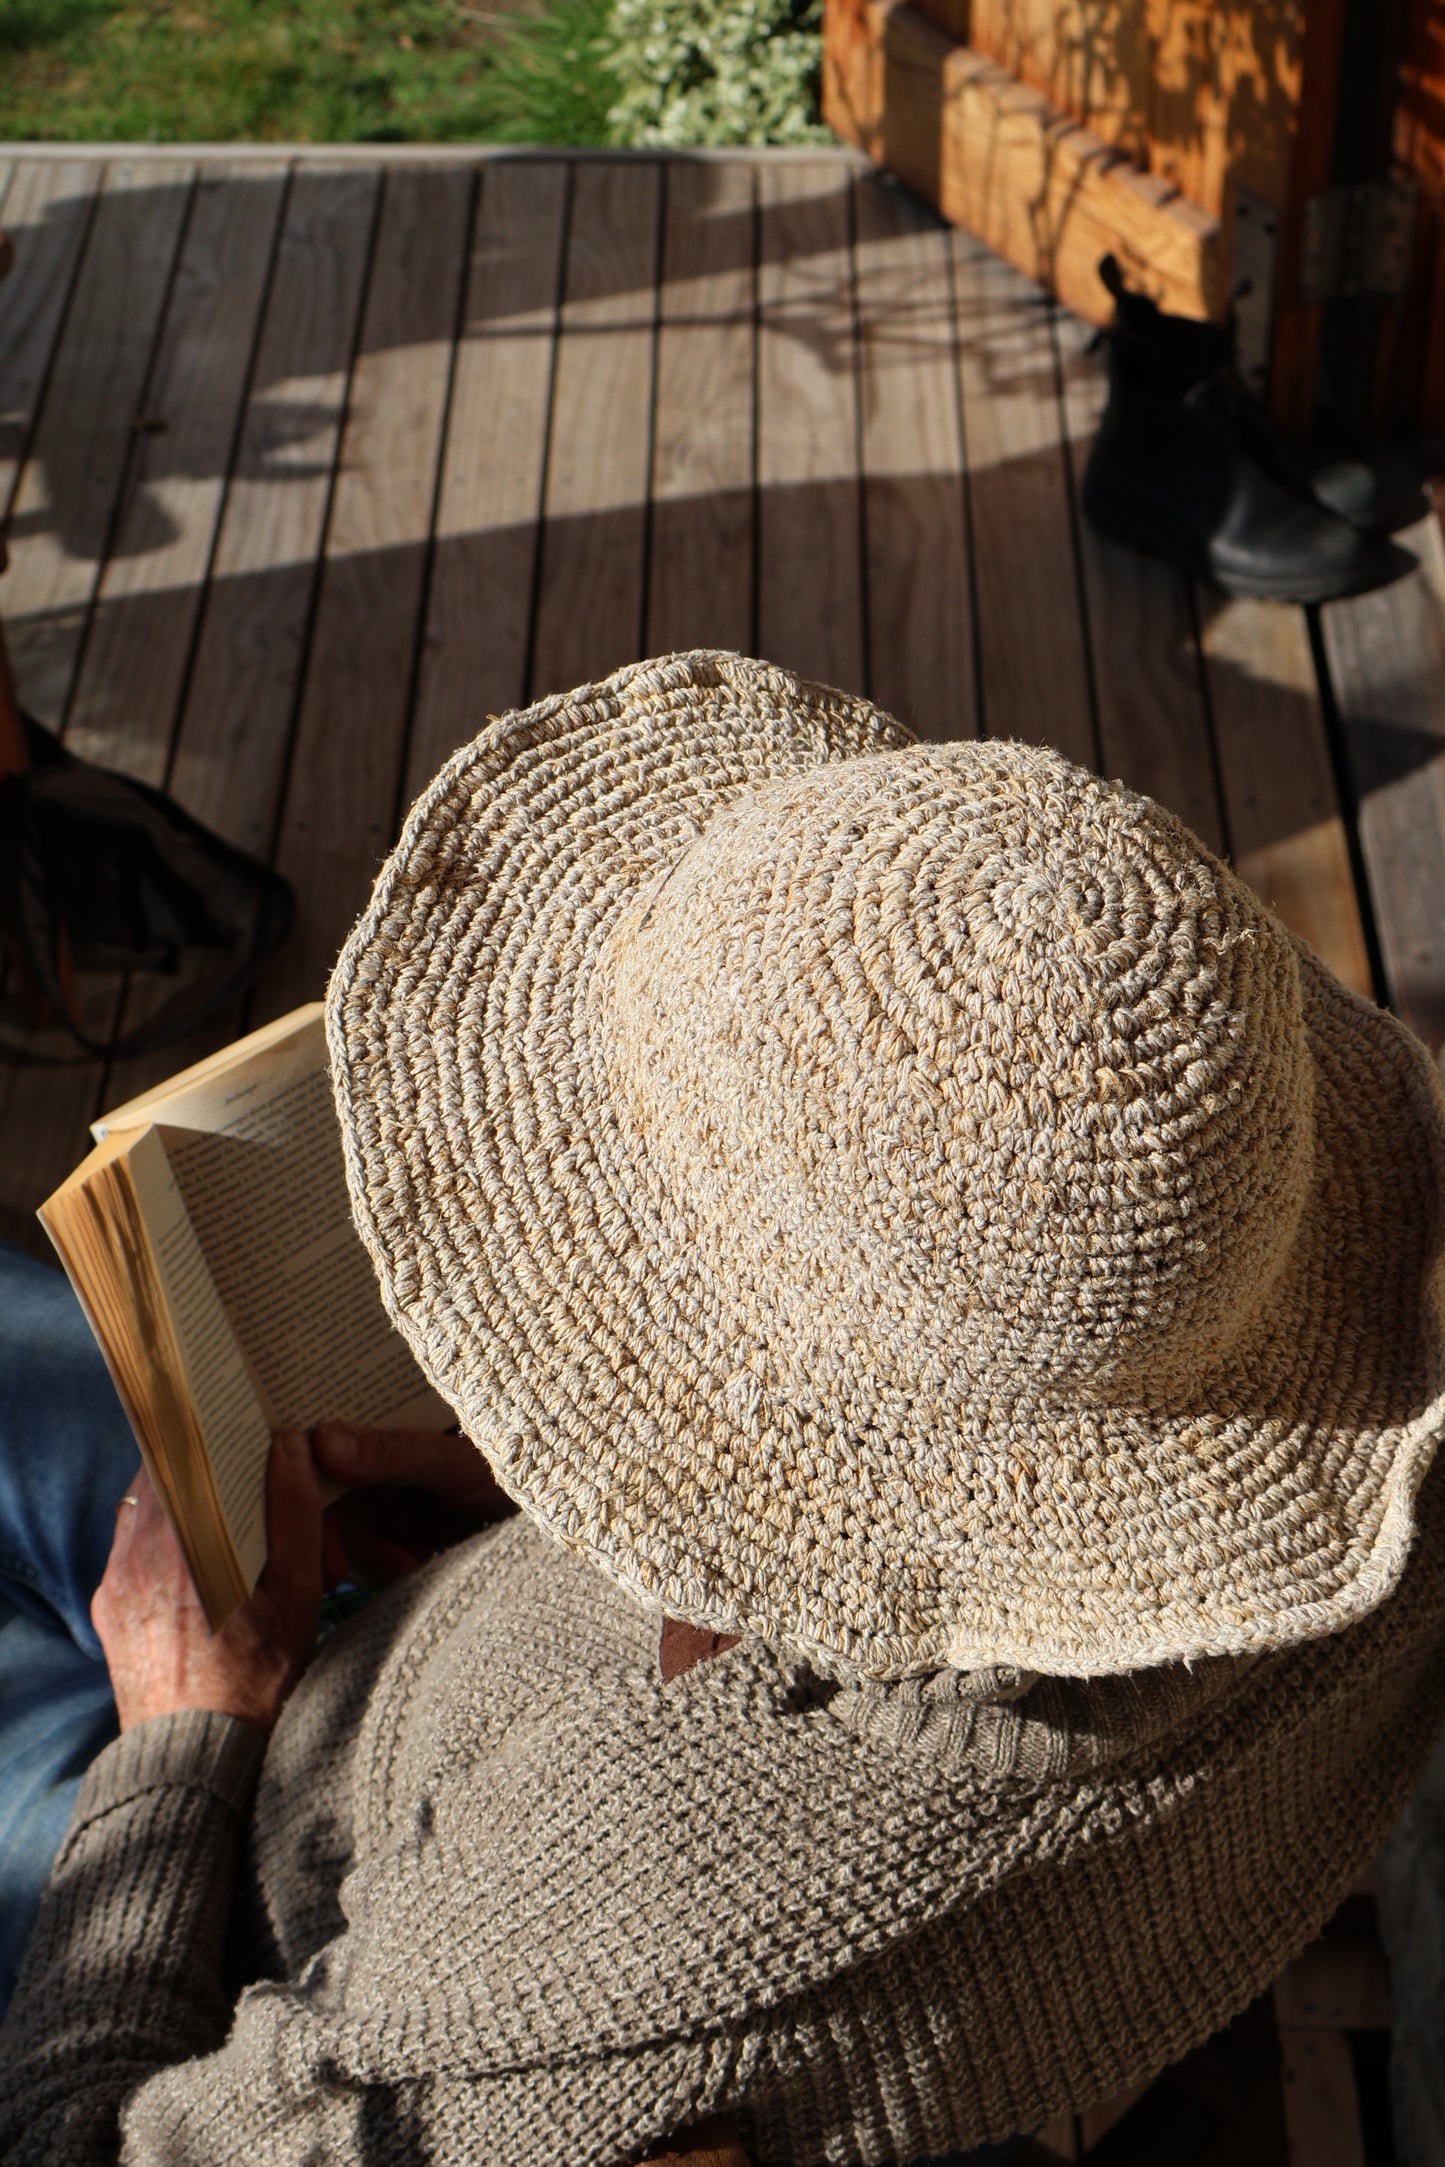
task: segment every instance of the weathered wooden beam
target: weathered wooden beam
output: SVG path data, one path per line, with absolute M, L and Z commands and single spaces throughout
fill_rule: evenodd
M 1328 605 L 1321 618 L 1328 665 L 1355 802 L 1359 837 L 1375 915 L 1391 1006 L 1439 1058 L 1445 1053 L 1445 917 L 1440 908 L 1441 865 L 1445 857 L 1445 545 L 1433 514 L 1400 537 L 1419 559 L 1419 570 L 1393 585 Z
M 1096 274 L 1099 258 L 1111 251 L 1132 287 L 1147 292 L 1172 313 L 1201 317 L 1221 315 L 1226 299 L 1220 223 L 1157 177 L 1149 175 L 994 62 L 971 50 L 906 0 L 825 0 L 824 115 L 835 130 L 1053 293 L 1072 311 L 1096 323 L 1107 320 L 1113 307 Z
M 1366 2167 L 1366 2156 L 1349 2042 L 1343 2029 L 1297 2029 L 1281 2024 L 1279 2031 L 1288 2167 Z
M 1318 1940 L 1283 1970 L 1273 1989 L 1279 2026 L 1292 2031 L 1329 2030 L 1388 2030 L 1390 2025 L 1389 1981 L 1385 1955 L 1376 1941 L 1362 1937 Z

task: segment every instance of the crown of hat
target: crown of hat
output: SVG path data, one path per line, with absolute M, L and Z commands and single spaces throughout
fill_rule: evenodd
M 1217 858 L 1162 808 L 1034 748 L 997 743 L 918 747 L 829 764 L 755 788 L 714 819 L 613 930 L 588 984 L 594 1052 L 605 1066 L 622 1124 L 615 1175 L 644 1198 L 658 1263 L 685 1254 L 712 1324 L 738 1349 L 742 1381 L 816 1411 L 846 1392 L 853 1420 L 901 1396 L 913 1418 L 987 1396 L 1166 1400 L 1189 1390 L 1250 1331 L 1287 1260 L 1313 1168 L 1312 1075 L 1294 948 L 1275 920 Z

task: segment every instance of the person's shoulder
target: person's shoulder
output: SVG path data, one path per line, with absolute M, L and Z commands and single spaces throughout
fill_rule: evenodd
M 570 1550 L 524 1513 L 479 1541 L 456 1576 L 452 1605 L 465 1605 L 471 1662 L 493 1679 L 525 1680 L 530 1701 L 568 1731 L 576 1746 L 620 1764 L 634 1752 L 646 1758 L 664 1742 L 671 1765 L 694 1755 L 705 1761 L 724 1747 L 745 1758 L 794 1753 L 821 1728 L 825 1751 L 847 1758 L 857 1742 L 826 1716 L 834 1688 L 785 1651 L 750 1636 L 728 1641 L 675 1676 L 667 1674 L 660 1655 L 666 1615 L 661 1606 L 644 1604 L 589 1559 Z

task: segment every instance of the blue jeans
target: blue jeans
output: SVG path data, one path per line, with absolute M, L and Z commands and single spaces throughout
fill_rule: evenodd
M 88 1611 L 109 1555 L 117 1503 L 137 1469 L 140 1454 L 80 1306 L 63 1275 L 0 1243 L 0 2014 L 8 2002 L 38 1900 L 66 1829 L 80 1779 L 93 1758 L 117 1733 L 116 1713 L 104 1659 Z

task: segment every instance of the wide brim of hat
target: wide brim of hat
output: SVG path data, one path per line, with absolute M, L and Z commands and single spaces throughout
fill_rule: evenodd
M 558 1538 L 649 1603 L 717 1631 L 752 1632 L 880 1679 L 997 1663 L 1077 1676 L 1281 1646 L 1338 1628 L 1383 1600 L 1399 1579 L 1412 1537 L 1414 1499 L 1445 1421 L 1445 1106 L 1427 1053 L 1394 1019 L 1353 995 L 1297 943 L 1315 1086 L 1314 1185 L 1271 1307 L 1225 1369 L 1128 1406 L 1014 1402 L 1006 1439 L 992 1436 L 988 1406 L 945 1447 L 957 1472 L 910 1502 L 916 1539 L 900 1569 L 896 1528 L 869 1516 L 918 1456 L 858 1476 L 860 1444 L 840 1411 L 832 1436 L 768 1405 L 689 1266 L 608 1144 L 614 1125 L 605 1060 L 588 1041 L 587 978 L 615 922 L 737 795 L 820 764 L 912 746 L 911 734 L 868 704 L 736 656 L 701 653 L 652 662 L 498 720 L 452 759 L 417 803 L 333 974 L 326 1021 L 353 1209 L 393 1319 L 510 1494 Z

